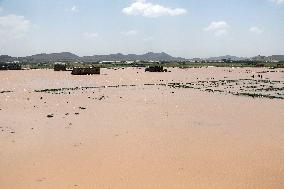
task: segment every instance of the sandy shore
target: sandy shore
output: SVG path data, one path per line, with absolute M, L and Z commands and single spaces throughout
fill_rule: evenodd
M 55 72 L 51 70 L 0 71 L 0 189 L 68 189 L 73 188 L 94 189 L 187 189 L 191 188 L 202 189 L 241 189 L 280 189 L 284 188 L 284 99 L 284 69 L 270 70 L 266 68 L 214 68 L 172 69 L 167 73 L 145 73 L 143 69 L 133 68 L 115 70 L 103 68 L 101 75 L 85 76 L 73 76 L 68 72 Z M 253 90 L 264 96 L 258 98 L 240 94 L 252 94 Z M 178 87 L 174 87 L 172 83 L 176 83 Z

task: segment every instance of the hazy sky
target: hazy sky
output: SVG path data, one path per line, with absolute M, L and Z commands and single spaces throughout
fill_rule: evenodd
M 206 57 L 223 55 L 252 56 L 260 54 L 266 55 L 277 54 L 284 54 L 284 0 L 7 0 L 6 0 L 0 0 L 0 54 L 7 54 L 15 56 L 22 56 L 45 52 L 46 53 L 68 51 L 81 55 L 87 55 L 117 53 L 134 53 L 141 54 L 149 51 L 158 52 L 166 52 L 174 56 L 191 57 Z

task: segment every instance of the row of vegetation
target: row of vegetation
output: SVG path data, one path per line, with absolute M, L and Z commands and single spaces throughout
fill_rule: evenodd
M 284 99 L 284 95 L 283 91 L 284 87 L 284 82 L 278 81 L 259 80 L 245 79 L 241 79 L 237 80 L 219 80 L 211 81 L 213 80 L 204 81 L 200 81 L 185 83 L 161 83 L 157 84 L 153 83 L 147 83 L 143 86 L 163 86 L 177 89 L 182 88 L 189 88 L 199 90 L 201 91 L 223 93 L 239 96 L 247 96 L 255 98 Z M 41 92 L 55 94 L 70 94 L 71 91 L 93 89 L 109 88 L 130 87 L 137 87 L 137 85 L 113 85 L 109 86 L 105 86 L 85 87 L 63 88 L 51 89 L 35 90 L 35 92 Z

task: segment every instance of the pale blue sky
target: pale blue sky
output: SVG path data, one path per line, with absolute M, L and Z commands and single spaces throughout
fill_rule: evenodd
M 0 54 L 7 54 L 15 56 L 22 56 L 45 52 L 45 53 L 68 51 L 81 55 L 87 55 L 117 53 L 122 53 L 126 54 L 133 53 L 141 54 L 149 51 L 160 52 L 166 52 L 174 56 L 180 56 L 188 58 L 195 57 L 206 57 L 223 55 L 252 56 L 260 54 L 266 55 L 277 54 L 284 54 L 284 0 L 167 0 L 89 0 L 0 0 Z

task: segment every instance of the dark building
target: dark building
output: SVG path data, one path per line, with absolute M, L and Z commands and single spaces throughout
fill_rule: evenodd
M 100 68 L 98 67 L 80 68 L 78 68 L 74 67 L 71 73 L 73 75 L 87 75 L 100 74 Z
M 167 70 L 162 68 L 164 67 L 162 66 L 150 66 L 144 70 L 146 71 L 144 72 L 167 72 Z
M 66 71 L 66 64 L 64 63 L 55 63 L 54 66 L 54 71 Z

